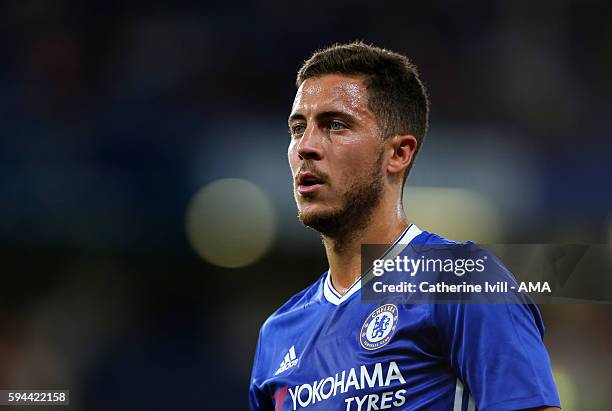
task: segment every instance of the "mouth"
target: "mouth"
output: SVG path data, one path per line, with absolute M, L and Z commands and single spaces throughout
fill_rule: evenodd
M 312 193 L 322 188 L 325 183 L 323 179 L 312 173 L 308 172 L 303 172 L 298 175 L 297 184 L 297 190 L 301 195 Z

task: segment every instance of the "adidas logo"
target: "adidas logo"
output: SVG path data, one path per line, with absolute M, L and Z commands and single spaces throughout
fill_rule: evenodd
M 295 351 L 295 347 L 291 346 L 288 353 L 285 354 L 284 358 L 275 374 L 276 375 L 277 375 L 283 372 L 288 369 L 293 367 L 298 364 L 298 360 Z

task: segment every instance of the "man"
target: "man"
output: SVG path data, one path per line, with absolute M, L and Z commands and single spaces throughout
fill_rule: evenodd
M 290 141 L 288 152 L 300 222 L 321 234 L 330 268 L 312 285 L 293 297 L 267 320 L 261 330 L 251 379 L 250 402 L 252 410 L 289 410 L 306 409 L 329 410 L 518 410 L 523 409 L 554 410 L 560 406 L 546 350 L 542 342 L 543 325 L 537 307 L 527 304 L 365 304 L 359 299 L 362 273 L 360 253 L 362 244 L 394 244 L 392 249 L 410 244 L 448 244 L 447 240 L 419 229 L 406 221 L 401 201 L 403 185 L 427 130 L 428 103 L 425 91 L 414 66 L 402 55 L 360 43 L 334 46 L 316 53 L 300 69 L 297 79 L 298 89 L 289 119 Z

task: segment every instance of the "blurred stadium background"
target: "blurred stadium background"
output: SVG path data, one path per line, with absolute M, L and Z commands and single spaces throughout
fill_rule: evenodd
M 294 3 L 275 1 L 238 2 L 228 6 L 206 2 L 22 0 L 0 4 L 0 198 L 0 266 L 2 274 L 0 322 L 0 388 L 70 388 L 73 410 L 246 410 L 247 386 L 258 329 L 266 317 L 290 296 L 316 279 L 326 267 L 318 237 L 297 224 L 286 159 L 286 119 L 293 99 L 295 70 L 315 49 L 337 42 L 359 39 L 408 54 L 419 67 L 432 99 L 431 130 L 405 192 L 408 215 L 420 226 L 454 239 L 504 243 L 608 243 L 612 237 L 612 144 L 609 121 L 612 108 L 612 2 L 545 1 L 403 2 L 393 5 L 361 0 Z M 612 310 L 610 305 L 543 305 L 548 346 L 566 410 L 612 410 Z

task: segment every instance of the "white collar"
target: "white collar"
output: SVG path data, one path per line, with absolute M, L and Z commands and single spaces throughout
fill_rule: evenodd
M 350 287 L 344 295 L 338 294 L 334 289 L 331 283 L 331 278 L 328 270 L 323 286 L 323 293 L 327 301 L 335 305 L 338 305 L 345 301 L 353 294 L 361 288 L 361 280 L 363 275 Z M 392 259 L 399 254 L 410 242 L 422 232 L 416 225 L 411 224 L 399 237 L 394 243 L 383 255 L 384 256 L 390 255 Z

